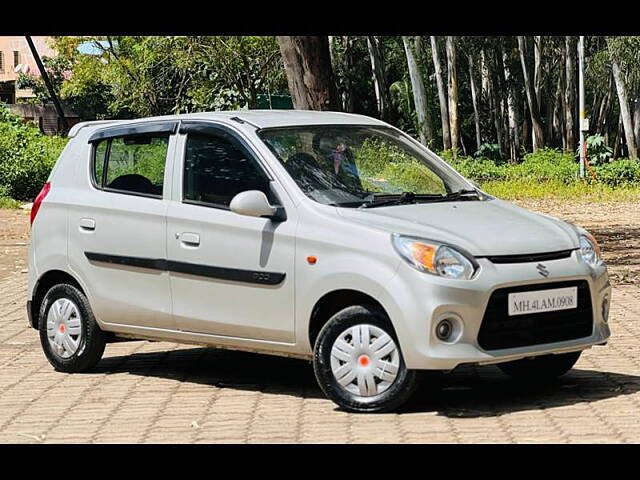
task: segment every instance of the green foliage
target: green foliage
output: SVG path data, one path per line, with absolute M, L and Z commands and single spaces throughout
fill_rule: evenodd
M 480 158 L 476 159 L 468 157 L 458 157 L 457 161 L 450 160 L 449 163 L 460 173 L 464 176 L 476 182 L 484 182 L 494 180 L 502 179 L 506 177 L 504 168 L 491 160 L 484 158 Z
M 594 168 L 598 180 L 601 182 L 611 186 L 618 186 L 632 184 L 640 184 L 640 160 L 623 159 L 621 160 L 617 160 Z
M 567 183 L 574 181 L 578 175 L 579 167 L 572 155 L 559 152 L 553 149 L 542 149 L 537 152 L 525 155 L 523 162 L 515 165 L 504 165 L 507 179 L 526 179 L 534 181 L 547 181 L 552 180 Z
M 38 128 L 31 124 L 24 123 L 21 118 L 13 114 L 4 106 L 0 104 L 0 187 L 3 195 L 9 196 L 15 199 L 28 201 L 33 200 L 46 180 L 55 162 L 68 140 L 59 137 L 42 135 Z
M 20 202 L 16 201 L 9 197 L 9 188 L 5 185 L 0 185 L 0 209 L 14 209 L 20 207 Z
M 257 104 L 257 95 L 261 93 L 287 93 L 286 77 L 280 61 L 280 53 L 275 37 L 241 36 L 110 36 L 104 37 L 56 37 L 54 48 L 60 52 L 59 57 L 67 66 L 71 74 L 60 82 L 61 97 L 84 119 L 139 117 L 201 111 L 239 109 L 244 107 L 255 108 Z M 78 52 L 78 45 L 90 41 L 98 53 L 94 56 Z
M 606 144 L 605 139 L 602 135 L 591 135 L 586 138 L 588 163 L 592 166 L 603 165 L 609 161 L 613 155 L 613 150 Z M 576 151 L 576 156 L 580 157 L 580 146 Z
M 569 184 L 556 181 L 540 182 L 528 180 L 501 180 L 488 182 L 482 185 L 483 190 L 490 194 L 506 200 L 533 199 L 553 199 L 572 200 L 579 199 L 583 201 L 598 202 L 625 201 L 640 201 L 640 184 L 629 184 L 615 187 L 603 183 L 595 182 L 577 181 Z
M 464 176 L 477 182 L 483 182 L 499 180 L 521 180 L 541 182 L 552 180 L 569 184 L 577 178 L 578 166 L 571 155 L 562 153 L 552 149 L 542 149 L 537 152 L 525 155 L 523 162 L 516 164 L 498 163 L 486 158 L 457 157 L 457 160 L 447 160 L 450 164 Z
M 480 148 L 472 155 L 476 158 L 483 158 L 491 160 L 500 164 L 503 160 L 499 145 L 494 143 L 485 143 L 480 146 Z

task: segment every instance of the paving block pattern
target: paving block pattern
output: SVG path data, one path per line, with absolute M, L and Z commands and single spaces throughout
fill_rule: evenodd
M 635 286 L 621 286 L 614 288 L 611 320 L 613 335 L 609 345 L 586 350 L 574 370 L 551 385 L 539 387 L 514 384 L 494 366 L 467 367 L 440 378 L 429 378 L 404 412 L 378 415 L 348 414 L 337 409 L 317 387 L 310 362 L 159 342 L 135 341 L 108 345 L 104 358 L 92 373 L 68 375 L 54 371 L 42 353 L 37 332 L 27 326 L 25 307 L 26 275 L 19 270 L 0 281 L 0 443 L 215 443 L 287 443 L 291 442 L 370 443 L 394 442 L 407 443 L 604 443 L 638 443 L 640 439 L 640 290 Z

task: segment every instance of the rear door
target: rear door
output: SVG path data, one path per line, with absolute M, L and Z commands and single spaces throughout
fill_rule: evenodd
M 288 219 L 282 223 L 268 219 L 238 215 L 229 210 L 229 203 L 236 194 L 248 190 L 264 191 L 272 204 L 281 204 L 282 200 L 290 201 L 264 168 L 250 145 L 227 127 L 205 122 L 182 122 L 176 156 L 174 175 L 177 197 L 170 205 L 167 215 L 167 246 L 174 314 L 178 328 L 184 331 L 259 340 L 290 342 L 294 341 L 294 269 L 296 213 L 292 205 L 284 204 Z
M 79 200 L 70 208 L 69 225 L 69 252 L 70 266 L 85 283 L 94 313 L 99 320 L 107 323 L 159 328 L 174 328 L 171 312 L 170 284 L 166 264 L 166 218 L 171 172 L 166 163 L 174 146 L 177 122 L 161 122 L 136 126 L 108 128 L 90 136 L 91 161 L 82 168 L 77 196 Z

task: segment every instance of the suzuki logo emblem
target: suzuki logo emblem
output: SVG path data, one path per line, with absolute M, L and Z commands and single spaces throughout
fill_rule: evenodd
M 545 265 L 541 264 L 538 264 L 536 268 L 537 268 L 539 274 L 544 277 L 546 278 L 548 277 L 550 273 L 547 269 Z

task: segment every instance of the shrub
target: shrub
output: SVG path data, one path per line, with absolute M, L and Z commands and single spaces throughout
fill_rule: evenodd
M 22 118 L 12 113 L 4 106 L 0 104 L 0 185 L 9 196 L 18 200 L 33 200 L 46 180 L 56 160 L 68 140 L 60 137 L 43 135 L 36 126 L 30 123 L 25 123 Z
M 601 182 L 612 186 L 616 186 L 634 183 L 640 183 L 640 161 L 628 159 L 618 160 L 594 168 L 597 178 Z
M 500 150 L 500 146 L 497 144 L 483 143 L 480 147 L 477 152 L 475 152 L 473 156 L 476 158 L 483 158 L 491 160 L 497 163 L 504 163 Z
M 506 165 L 496 165 L 496 163 L 491 160 L 484 158 L 475 159 L 468 157 L 460 157 L 455 161 L 449 161 L 448 163 L 465 177 L 477 182 L 483 182 L 503 179 L 506 177 L 507 167 Z
M 523 162 L 516 165 L 509 165 L 505 167 L 507 171 L 506 176 L 507 179 L 523 179 L 535 181 L 547 181 L 551 180 L 558 181 L 565 183 L 571 183 L 577 178 L 579 170 L 579 166 L 575 161 L 573 155 L 565 154 L 553 149 L 542 149 L 537 152 L 525 155 Z
M 595 166 L 602 165 L 610 161 L 614 151 L 606 144 L 605 139 L 602 135 L 591 135 L 586 138 L 588 161 L 590 165 Z M 576 156 L 580 156 L 580 148 L 577 149 Z

